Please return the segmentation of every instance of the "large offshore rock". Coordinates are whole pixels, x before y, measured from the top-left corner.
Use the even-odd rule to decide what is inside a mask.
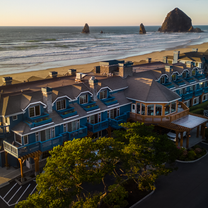
[[[178,8],[175,8],[175,9],[168,13],[166,17],[164,23],[163,21],[162,27],[157,31],[164,32],[198,32],[198,29],[194,29],[192,25],[192,21],[190,17],[189,17],[182,11]],[[201,30],[200,32],[202,32]]]
[[[139,34],[146,34],[146,31],[144,26],[141,22],[140,27]]]
[[[82,33],[90,33],[89,27],[90,26],[86,23],[82,31]]]

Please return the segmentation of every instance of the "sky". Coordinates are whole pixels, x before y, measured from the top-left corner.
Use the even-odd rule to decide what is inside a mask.
[[[82,26],[87,23],[91,26],[138,26],[142,22],[145,26],[162,25],[167,13],[177,7],[186,13],[192,20],[192,25],[208,25],[208,0],[34,0],[0,0],[0,26]]]

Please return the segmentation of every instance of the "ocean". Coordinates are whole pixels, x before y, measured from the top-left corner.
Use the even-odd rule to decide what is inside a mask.
[[[0,75],[39,70],[72,65],[77,64],[83,64],[113,59],[119,59],[148,53],[178,47],[184,47],[188,45],[200,44],[204,42],[208,42],[208,26],[194,26],[202,29],[205,33],[163,33],[157,32],[159,26],[146,26],[147,35],[139,35],[139,26],[129,26],[127,27],[90,27],[90,34],[82,34],[81,32],[83,27],[0,27]]]

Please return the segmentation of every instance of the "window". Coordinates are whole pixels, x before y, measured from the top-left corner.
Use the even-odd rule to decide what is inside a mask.
[[[54,126],[51,130],[51,138],[54,138],[55,136],[55,128]]]
[[[190,100],[186,101],[183,103],[188,107],[190,107]]]
[[[40,132],[41,141],[45,141],[51,138],[51,134],[50,129],[47,129]]]
[[[186,94],[186,88],[182,88],[182,94]]]
[[[169,103],[165,105],[165,115],[170,114],[170,103]]]
[[[154,114],[154,105],[148,105],[147,114],[153,116]]]
[[[193,86],[191,86],[189,87],[190,91],[193,91]]]
[[[160,83],[163,84],[165,83],[165,76],[162,76],[160,79]]]
[[[39,141],[39,132],[36,132],[35,135],[36,141]]]
[[[187,72],[185,72],[187,71],[183,72],[182,77],[185,78],[187,77]]]
[[[104,99],[107,98],[107,90],[104,90],[100,91],[100,99]]]
[[[145,115],[145,106],[146,105],[142,104],[141,109],[141,115]]]
[[[140,114],[140,103],[137,103],[137,114]]]
[[[20,135],[16,134],[15,135],[15,141],[20,144],[22,145],[22,139]]]
[[[75,121],[68,123],[68,131],[70,132],[78,130],[80,127],[80,121],[78,120],[76,121]]]
[[[161,116],[162,114],[162,106],[160,105],[156,105],[155,110],[156,117],[157,116]]]
[[[200,82],[199,84],[199,88],[203,88],[204,86],[204,82]]]
[[[17,118],[17,115],[16,115],[12,117],[13,121],[17,120],[18,116]]]
[[[192,76],[195,76],[196,74],[196,69],[192,70]]]
[[[175,75],[174,73],[172,76],[172,81],[175,81],[177,77],[176,73]]]
[[[114,108],[116,109],[113,109],[109,111],[107,112],[109,112],[108,115],[109,118],[113,119],[118,116],[119,116],[119,108]]]
[[[29,109],[29,117],[33,117],[41,115],[40,114],[40,107],[38,104],[37,106],[31,107]]]
[[[23,137],[24,145],[28,144],[28,135],[24,136]]]
[[[174,103],[171,103],[171,113],[175,112],[176,110],[176,102],[172,102]]]
[[[67,100],[63,99],[61,100],[60,100],[56,102],[57,108],[57,110],[61,110],[66,108],[66,101]]]
[[[202,97],[202,100],[203,102],[207,100],[207,96],[208,94],[204,94]]]
[[[80,104],[84,104],[88,102],[88,98],[87,100],[88,95],[86,94],[82,95],[81,95],[79,99],[80,103]]]
[[[197,97],[193,99],[193,105],[197,105],[199,102],[199,97]]]
[[[67,131],[67,127],[66,124],[63,124],[63,132],[66,132]]]

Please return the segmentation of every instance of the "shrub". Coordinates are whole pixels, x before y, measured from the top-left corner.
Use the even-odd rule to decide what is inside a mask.
[[[188,150],[188,155],[187,156],[189,160],[194,160],[196,156],[196,154],[194,150],[190,150],[189,152]]]

